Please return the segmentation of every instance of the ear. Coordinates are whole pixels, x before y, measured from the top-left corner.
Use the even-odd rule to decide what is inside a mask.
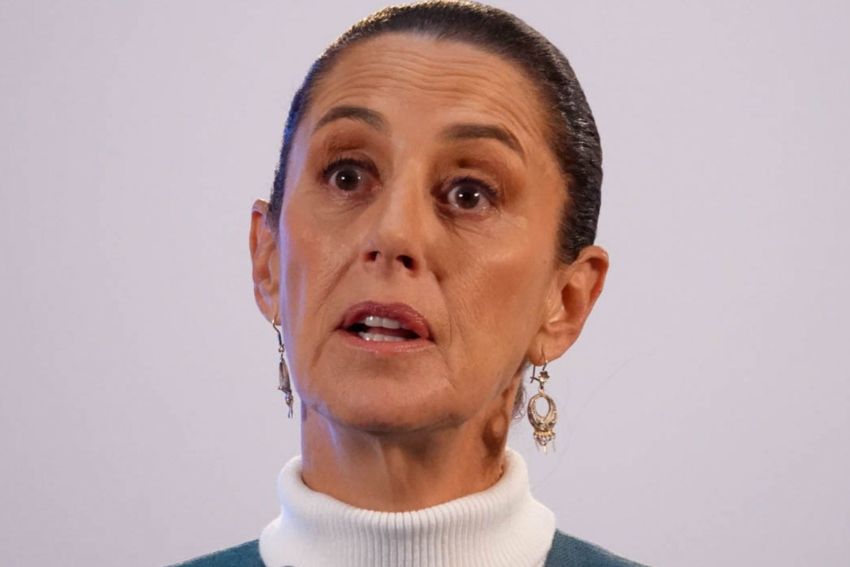
[[[548,361],[555,360],[568,350],[577,339],[598,297],[602,291],[609,264],[608,253],[599,246],[591,245],[582,249],[575,261],[558,269],[546,301],[545,315],[542,324],[529,349],[527,356],[532,363],[539,366],[544,362],[544,355]]]
[[[279,315],[278,307],[279,295],[279,256],[277,238],[268,223],[268,202],[258,199],[253,205],[251,215],[251,225],[249,239],[255,299],[258,307],[267,320],[272,321]]]

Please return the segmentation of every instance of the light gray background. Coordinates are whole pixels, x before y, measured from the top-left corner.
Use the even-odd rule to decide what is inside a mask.
[[[250,204],[269,190],[288,102],[313,57],[347,26],[382,2],[38,2],[0,2],[0,175],[1,397],[0,551],[3,565],[159,565],[253,538],[277,512],[273,482],[280,466],[297,452],[298,422],[286,420],[276,385],[276,338],[253,304],[247,243]],[[497,1],[539,29],[569,54],[599,122],[605,153],[604,199],[599,240],[612,254],[608,285],[579,344],[551,368],[562,418],[555,455],[534,453],[527,423],[517,423],[511,441],[529,460],[535,494],[556,511],[561,529],[653,565],[840,565],[850,556],[850,386],[847,360],[850,103],[850,10],[844,1],[527,2]]]

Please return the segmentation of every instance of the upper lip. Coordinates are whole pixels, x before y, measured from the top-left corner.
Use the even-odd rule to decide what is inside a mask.
[[[340,327],[346,329],[370,315],[397,320],[405,328],[415,333],[421,338],[430,340],[431,334],[427,319],[412,307],[403,303],[380,303],[372,301],[365,301],[351,306],[346,311]]]

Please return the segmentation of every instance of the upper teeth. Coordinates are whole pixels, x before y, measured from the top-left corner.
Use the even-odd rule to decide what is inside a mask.
[[[398,321],[393,319],[376,316],[366,316],[357,323],[372,327],[381,327],[389,329],[393,329],[406,328]]]

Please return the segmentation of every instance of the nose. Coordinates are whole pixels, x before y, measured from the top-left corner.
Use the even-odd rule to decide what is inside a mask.
[[[369,224],[362,252],[362,259],[368,268],[378,270],[385,273],[393,273],[397,271],[414,274],[422,270],[424,264],[423,243],[423,236],[424,215],[427,204],[419,193],[409,184],[399,184],[394,187],[385,187],[381,194],[371,205],[373,209],[367,216]]]

